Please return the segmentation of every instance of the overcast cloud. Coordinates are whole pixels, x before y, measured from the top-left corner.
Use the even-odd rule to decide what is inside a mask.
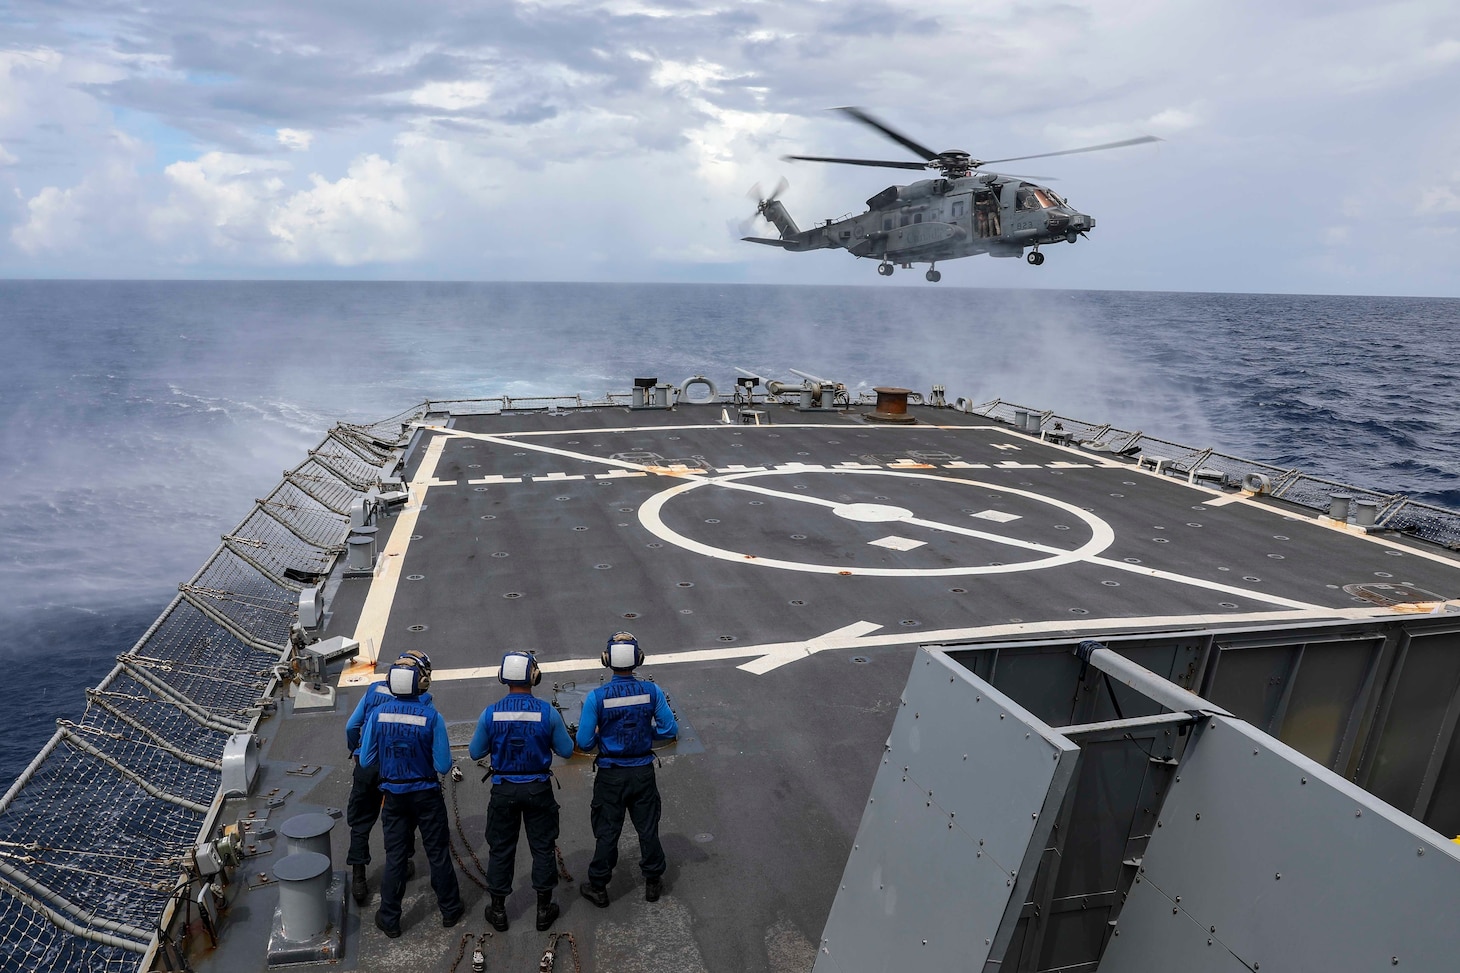
[[[1099,221],[1089,241],[1049,249],[1044,267],[981,257],[944,265],[944,285],[1460,295],[1460,8],[1450,0],[1413,3],[1097,0],[1037,5],[997,0],[701,2],[694,0],[619,0],[408,4],[398,0],[97,3],[11,1],[0,7],[0,276],[291,277],[758,281],[930,286],[911,273],[881,281],[873,264],[836,252],[795,255],[739,242],[751,184],[790,180],[783,200],[802,225],[862,209],[867,196],[916,173],[780,162],[786,152],[901,159],[899,147],[825,109],[862,104],[934,148],[959,147],[985,158],[1028,154],[1151,133],[1165,143],[1026,164]]]

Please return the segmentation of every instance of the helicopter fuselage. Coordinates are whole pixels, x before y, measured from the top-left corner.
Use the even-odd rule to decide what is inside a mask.
[[[923,179],[903,186],[891,186],[867,200],[867,212],[825,222],[802,232],[778,200],[769,200],[761,211],[780,231],[780,239],[749,238],[792,251],[841,248],[859,257],[878,259],[879,272],[889,276],[894,266],[910,267],[917,262],[929,264],[983,253],[1006,258],[1028,255],[1031,263],[1042,264],[1041,246],[1062,242],[1074,243],[1096,224],[1094,218],[1075,210],[1053,191],[1022,179],[991,173],[974,173],[964,177]],[[929,269],[929,280],[939,279],[936,271]]]

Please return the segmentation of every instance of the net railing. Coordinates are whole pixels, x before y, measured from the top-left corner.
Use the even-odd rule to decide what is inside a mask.
[[[425,410],[421,406],[374,424],[339,424],[244,518],[105,678],[86,694],[85,710],[77,720],[60,720],[51,739],[0,799],[0,970],[134,972],[147,968],[172,905],[185,887],[181,882],[195,843],[207,837],[220,808],[221,762],[230,735],[254,732],[289,651],[289,629],[297,618],[299,590],[330,571],[344,547],[352,502],[379,483]]]
[[[1020,413],[1038,417],[1041,436],[1059,435],[1088,449],[1130,457],[1135,455],[1161,471],[1234,487],[1244,486],[1250,476],[1265,478],[1269,495],[1297,506],[1327,513],[1336,494],[1350,498],[1350,515],[1355,517],[1360,504],[1372,505],[1374,524],[1368,529],[1400,533],[1460,551],[1460,513],[1403,496],[1355,486],[1312,474],[1238,457],[1210,448],[1200,448],[1150,436],[1140,431],[1129,431],[998,399],[976,404],[959,399],[961,410],[1016,426]]]

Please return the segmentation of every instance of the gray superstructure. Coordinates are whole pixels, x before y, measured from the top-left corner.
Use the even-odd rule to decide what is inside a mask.
[[[643,971],[1060,970],[1431,969],[1460,953],[1460,933],[1416,910],[1459,893],[1460,753],[1453,745],[1460,708],[1460,514],[999,401],[904,406],[896,389],[872,403],[811,377],[763,391],[749,379],[726,397],[649,381],[623,396],[431,403],[372,426],[340,426],[251,513],[9,793],[0,816],[0,958],[8,969],[140,969],[256,970],[303,958],[364,970],[467,970],[478,946],[490,970],[534,970],[551,943],[559,970]],[[593,845],[588,826],[591,757],[558,764],[564,913],[550,934],[533,931],[524,846],[507,934],[483,935],[484,786],[464,750],[478,714],[501,693],[494,667],[505,649],[534,650],[546,673],[541,690],[575,722],[581,697],[605,676],[597,654],[609,632],[635,632],[683,727],[679,742],[661,751],[667,894],[645,903],[631,826],[604,912],[576,896]],[[365,686],[403,649],[431,653],[435,696],[468,777],[446,788],[468,921],[440,929],[421,860],[407,891],[403,938],[389,942],[371,927],[383,858],[377,830],[365,920],[326,871],[319,937],[281,937],[275,910],[288,821],[344,807],[351,773],[342,724]],[[198,881],[193,848],[237,824],[239,862]],[[340,821],[327,836],[341,878],[347,832]]]

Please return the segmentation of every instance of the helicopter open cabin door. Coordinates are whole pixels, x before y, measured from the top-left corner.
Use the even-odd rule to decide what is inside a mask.
[[[998,200],[992,192],[985,191],[974,195],[975,219],[975,228],[977,236],[981,238],[997,237],[1002,234]]]

